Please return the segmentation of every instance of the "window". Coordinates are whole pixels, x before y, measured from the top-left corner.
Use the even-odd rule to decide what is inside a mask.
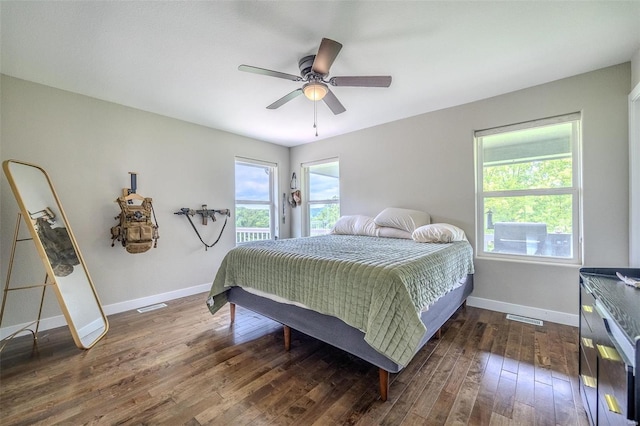
[[[579,263],[581,258],[580,239],[580,193],[581,177],[579,152],[580,142],[580,113],[488,130],[475,132],[477,167],[477,249],[478,256],[554,262],[559,263]]]
[[[274,202],[274,198],[277,167],[275,164],[245,159],[237,158],[235,162],[235,210],[236,244],[252,241],[270,239],[276,235],[276,210]]]
[[[340,217],[339,191],[339,163],[336,159],[319,162],[303,164],[304,188],[303,199],[305,194],[307,200],[305,204],[306,211],[305,220],[305,235],[310,236],[320,235],[328,233]]]

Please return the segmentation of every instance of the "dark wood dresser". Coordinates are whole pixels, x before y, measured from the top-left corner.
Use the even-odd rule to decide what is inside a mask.
[[[637,371],[640,366],[640,290],[624,284],[616,277],[616,272],[631,277],[640,277],[640,269],[620,268],[581,268],[580,273],[580,356],[579,360],[580,390],[587,414],[593,425],[637,425],[640,420],[640,378]]]

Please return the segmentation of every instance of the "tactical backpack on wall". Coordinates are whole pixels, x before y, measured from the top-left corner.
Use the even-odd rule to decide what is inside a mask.
[[[117,201],[121,209],[121,213],[114,219],[119,220],[119,224],[111,228],[112,240],[112,248],[116,240],[121,241],[122,244],[129,253],[142,253],[148,251],[152,246],[157,248],[158,232],[158,226],[153,209],[151,198],[144,198],[139,205],[132,204],[124,197],[119,197]],[[151,220],[152,214],[155,224]]]

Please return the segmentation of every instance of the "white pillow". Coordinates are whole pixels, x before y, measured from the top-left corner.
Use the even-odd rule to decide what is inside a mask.
[[[372,218],[367,216],[359,215],[348,215],[346,216],[342,216],[335,224],[331,230],[331,234],[354,235],[377,236],[377,228]]]
[[[437,223],[435,224],[425,225],[418,228],[412,233],[412,239],[418,242],[435,243],[448,243],[456,241],[466,241],[467,239],[463,230],[453,225],[442,223]]]
[[[417,228],[430,223],[431,219],[429,214],[425,212],[414,210],[399,208],[386,208],[376,216],[374,220],[375,224],[381,227],[390,227],[400,229],[405,231],[411,233]]]
[[[412,233],[399,229],[390,227],[378,227],[378,237],[394,238],[407,239],[412,239]]]

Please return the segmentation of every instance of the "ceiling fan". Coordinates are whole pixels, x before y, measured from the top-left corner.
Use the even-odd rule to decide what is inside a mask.
[[[241,65],[237,68],[242,71],[280,78],[298,82],[304,82],[303,86],[289,93],[268,106],[267,109],[276,109],[300,95],[304,93],[307,98],[313,101],[323,100],[334,114],[340,114],[346,110],[328,86],[377,87],[390,87],[392,76],[344,76],[332,77],[326,81],[331,67],[343,45],[331,39],[323,38],[316,55],[304,56],[299,62],[300,76],[270,70],[247,65]]]

